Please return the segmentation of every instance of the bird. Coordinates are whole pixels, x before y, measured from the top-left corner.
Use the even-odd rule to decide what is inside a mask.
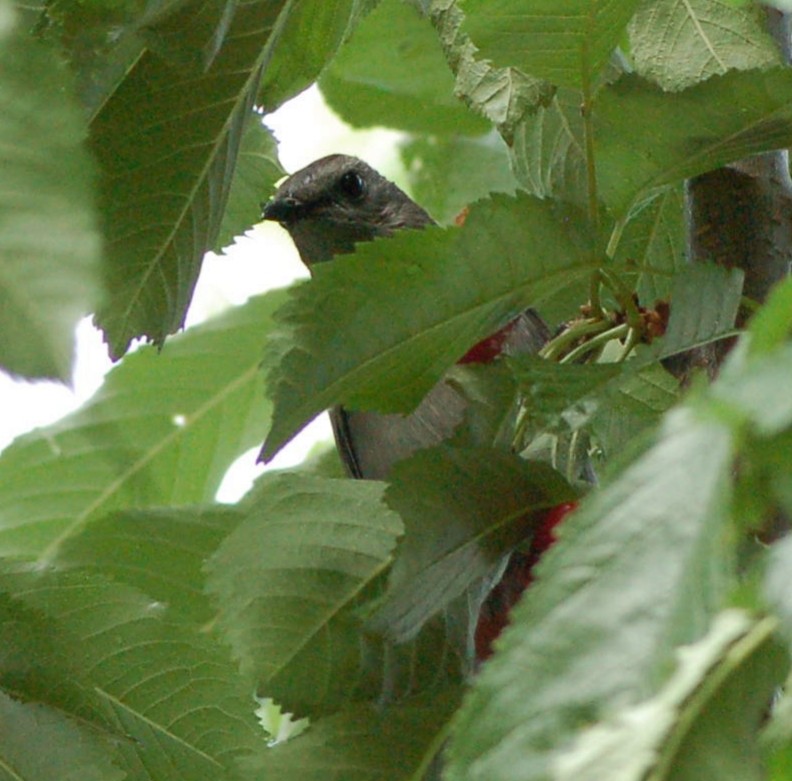
[[[412,200],[405,192],[361,159],[344,154],[333,154],[321,158],[292,174],[279,185],[270,201],[262,205],[262,219],[277,222],[287,230],[308,270],[337,256],[354,252],[356,245],[406,229],[419,230],[436,223],[425,209]],[[351,410],[336,405],[329,412],[339,454],[348,476],[364,479],[386,480],[394,465],[419,450],[439,444],[450,437],[462,421],[468,404],[461,392],[444,378],[432,388],[412,413],[403,415]],[[459,359],[459,363],[488,363],[502,354],[537,352],[550,337],[549,329],[535,310],[527,309],[496,333],[474,346]]]

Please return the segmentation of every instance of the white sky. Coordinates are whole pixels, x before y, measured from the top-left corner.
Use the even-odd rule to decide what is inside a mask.
[[[232,305],[240,304],[252,295],[287,284],[306,273],[286,233],[277,224],[267,223],[257,226],[221,256],[210,254],[205,260],[187,320],[188,327]],[[388,175],[398,175],[398,163],[395,152],[400,135],[387,130],[354,131],[339,120],[325,105],[318,91],[314,86],[264,119],[280,141],[279,155],[285,169],[291,172],[324,155],[336,152],[357,155]],[[71,389],[56,383],[16,381],[0,371],[0,406],[5,412],[0,418],[0,449],[6,447],[16,436],[59,419],[78,407],[96,391],[111,364],[100,335],[87,319],[78,326],[76,364]],[[275,458],[268,468],[283,468],[299,463],[317,440],[332,438],[329,423],[324,415],[307,428]],[[263,467],[254,463],[257,449],[244,455],[232,466],[217,496],[222,501],[234,501],[242,495]]]

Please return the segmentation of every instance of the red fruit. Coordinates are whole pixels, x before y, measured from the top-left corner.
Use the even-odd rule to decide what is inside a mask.
[[[487,364],[491,362],[500,355],[511,330],[514,326],[514,322],[510,322],[500,330],[481,341],[468,350],[457,362],[458,364],[479,363]]]
[[[558,505],[548,510],[542,522],[537,528],[531,540],[531,551],[540,555],[550,547],[557,539],[554,533],[555,528],[577,505],[576,501]]]
[[[548,510],[532,537],[529,550],[525,552],[515,551],[512,555],[502,578],[490,593],[481,608],[474,636],[477,663],[484,661],[493,653],[492,644],[508,623],[510,612],[522,593],[534,581],[533,570],[543,553],[556,542],[555,528],[568,514],[577,507],[576,501],[558,505]]]

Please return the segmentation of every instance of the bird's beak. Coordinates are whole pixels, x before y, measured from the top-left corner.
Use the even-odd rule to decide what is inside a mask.
[[[262,204],[262,219],[267,220],[276,221],[282,223],[288,223],[294,221],[300,206],[299,202],[295,199],[290,197],[280,198],[275,197],[268,202]]]

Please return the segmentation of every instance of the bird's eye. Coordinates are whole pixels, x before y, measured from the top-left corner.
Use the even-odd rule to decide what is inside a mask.
[[[365,191],[365,184],[363,179],[360,174],[354,171],[348,171],[341,176],[339,183],[339,188],[346,196],[354,200],[360,199],[363,195]]]

